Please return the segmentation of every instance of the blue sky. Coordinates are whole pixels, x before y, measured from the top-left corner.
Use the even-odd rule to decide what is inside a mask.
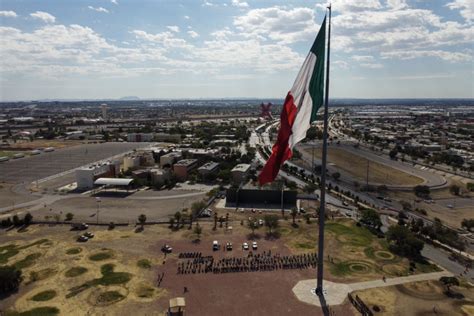
[[[26,100],[50,98],[75,98],[94,99],[133,96],[144,98],[205,98],[238,97],[283,98],[289,89],[315,37],[324,15],[326,1],[214,0],[69,0],[0,0],[0,100]],[[333,0],[333,30],[331,60],[331,97],[379,98],[474,97],[473,45],[474,41],[473,0]]]

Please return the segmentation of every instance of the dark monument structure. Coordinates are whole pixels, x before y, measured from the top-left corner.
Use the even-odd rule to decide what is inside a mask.
[[[260,208],[275,209],[289,209],[296,207],[297,191],[266,190],[252,189],[239,189],[229,188],[226,193],[226,207]]]
[[[261,112],[260,117],[261,117],[268,120],[272,120],[273,118],[271,111],[272,103],[268,103],[266,104],[262,102],[261,105]]]

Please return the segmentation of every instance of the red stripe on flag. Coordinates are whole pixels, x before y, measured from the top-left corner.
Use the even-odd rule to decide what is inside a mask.
[[[292,156],[292,152],[288,144],[290,135],[292,134],[292,128],[297,112],[297,108],[294,103],[294,99],[290,91],[287,95],[280,117],[280,127],[277,140],[272,149],[272,153],[259,176],[259,181],[260,185],[264,185],[266,183],[274,181],[283,163]]]

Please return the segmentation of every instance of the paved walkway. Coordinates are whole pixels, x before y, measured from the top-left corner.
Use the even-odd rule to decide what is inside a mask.
[[[381,280],[376,280],[354,283],[347,284],[324,281],[324,294],[327,306],[342,304],[347,297],[348,294],[354,291],[375,288],[384,287],[407,283],[420,281],[437,280],[443,276],[452,276],[452,273],[445,271],[440,272],[428,273],[395,278],[387,278],[385,281]],[[314,279],[299,281],[293,289],[293,292],[299,300],[312,305],[321,306],[319,298],[314,293],[314,289],[318,280]]]

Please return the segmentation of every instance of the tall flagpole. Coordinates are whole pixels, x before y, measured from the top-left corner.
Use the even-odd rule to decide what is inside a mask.
[[[321,195],[320,200],[319,229],[318,252],[317,281],[316,293],[321,296],[323,293],[323,273],[324,251],[324,238],[325,206],[326,184],[327,147],[328,129],[328,110],[329,88],[329,79],[330,57],[330,47],[331,25],[331,4],[328,7],[329,12],[327,53],[326,68],[326,84],[325,95],[324,116],[323,139],[322,162],[322,169],[320,187],[320,191]]]

